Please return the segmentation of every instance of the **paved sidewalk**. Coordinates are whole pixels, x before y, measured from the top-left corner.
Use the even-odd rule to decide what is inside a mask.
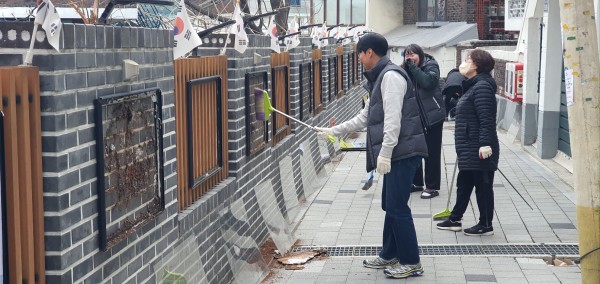
[[[573,188],[560,178],[569,173],[558,168],[546,166],[547,161],[540,162],[518,146],[506,141],[501,133],[500,169],[510,181],[509,182],[497,171],[494,182],[495,203],[494,236],[466,236],[462,233],[437,230],[432,215],[445,209],[448,196],[447,184],[451,178],[456,156],[454,149],[453,124],[446,122],[443,135],[442,188],[439,196],[432,199],[420,199],[420,193],[412,193],[410,203],[420,245],[503,244],[578,243]],[[366,257],[330,257],[309,262],[303,270],[276,270],[267,283],[395,283],[399,282],[416,283],[581,283],[581,276],[579,266],[555,267],[546,265],[541,258],[490,256],[421,256],[425,272],[423,276],[399,280],[386,278],[382,271],[362,267],[362,260]],[[325,185],[310,197],[302,219],[297,224],[295,235],[301,246],[381,246],[384,213],[381,209],[381,193],[382,179],[376,173],[373,185],[369,190],[361,190],[361,181],[365,176],[365,152],[343,152],[327,166],[332,169]],[[463,221],[463,228],[475,225],[478,212],[474,193]],[[453,191],[450,206],[454,205],[455,195]],[[364,133],[356,140],[364,142]],[[522,194],[521,198],[510,183]]]

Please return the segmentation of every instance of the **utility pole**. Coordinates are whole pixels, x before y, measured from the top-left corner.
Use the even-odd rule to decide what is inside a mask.
[[[580,265],[582,273],[582,283],[600,283],[600,90],[599,65],[600,65],[593,0],[559,0],[561,24],[563,37],[563,52],[565,72],[565,82],[567,89],[567,100],[572,154],[573,154],[576,202],[577,222],[579,237]]]

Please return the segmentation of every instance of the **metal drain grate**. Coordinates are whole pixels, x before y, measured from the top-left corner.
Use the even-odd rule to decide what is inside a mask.
[[[423,256],[464,256],[468,255],[485,256],[550,256],[554,255],[564,257],[578,257],[579,253],[577,244],[489,244],[474,244],[472,245],[423,245],[419,246],[419,253]],[[377,256],[381,250],[381,246],[300,246],[292,248],[292,252],[296,252],[317,249],[323,249],[327,250],[329,256]]]

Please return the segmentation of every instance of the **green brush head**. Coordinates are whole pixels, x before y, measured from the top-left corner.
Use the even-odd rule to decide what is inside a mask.
[[[269,96],[267,91],[263,91],[264,98],[263,103],[265,116],[265,120],[269,120],[270,116],[273,111],[273,108],[270,102]]]
[[[254,88],[255,102],[255,112],[257,120],[262,121],[269,120],[270,116],[273,111],[268,94],[268,92],[258,88]]]

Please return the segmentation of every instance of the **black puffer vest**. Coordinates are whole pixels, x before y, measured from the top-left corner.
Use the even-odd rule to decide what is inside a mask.
[[[371,94],[369,103],[367,127],[367,172],[371,171],[376,168],[377,160],[383,142],[384,116],[384,112],[381,88],[381,84],[384,74],[389,71],[398,72],[407,80],[407,91],[404,97],[402,110],[401,127],[397,145],[393,149],[391,160],[396,161],[415,156],[427,157],[427,147],[421,123],[416,99],[413,89],[411,81],[404,70],[391,62],[387,56],[383,56],[374,68],[364,73],[367,80],[365,87]]]

